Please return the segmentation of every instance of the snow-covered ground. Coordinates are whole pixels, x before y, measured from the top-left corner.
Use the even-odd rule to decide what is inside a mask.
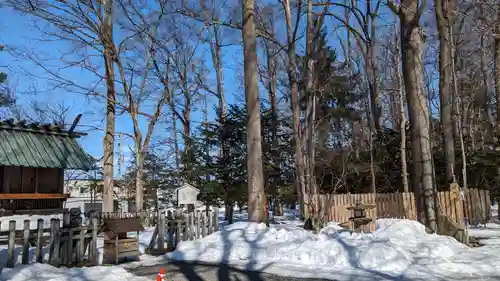
[[[314,234],[292,225],[267,227],[263,224],[240,222],[232,225],[219,232],[194,242],[182,242],[176,251],[167,255],[174,260],[195,260],[214,263],[223,262],[249,269],[297,277],[311,277],[341,280],[373,280],[393,280],[399,278],[434,280],[446,280],[446,278],[462,278],[478,280],[483,277],[500,276],[500,259],[495,257],[499,249],[470,249],[449,237],[427,234],[423,226],[413,220],[377,220],[377,230],[371,234],[352,234],[335,225],[330,225],[318,234]]]
[[[489,222],[484,225],[480,225],[469,228],[469,235],[478,239],[481,244],[488,245],[500,245],[500,221],[498,218],[498,205],[494,205],[491,210],[492,214],[492,218],[490,222]]]
[[[128,272],[124,268],[117,266],[103,266],[84,268],[57,268],[44,264],[36,263],[29,265],[16,267],[12,269],[3,269],[0,278],[1,281],[33,281],[37,280],[50,281],[112,281],[143,281],[150,280],[144,277],[140,277]]]
[[[336,280],[467,280],[500,280],[500,243],[489,243],[485,246],[477,248],[468,248],[450,237],[427,234],[423,226],[414,221],[395,219],[381,219],[376,221],[376,231],[369,234],[355,234],[341,228],[333,222],[316,234],[304,230],[294,211],[288,211],[284,217],[275,217],[275,223],[268,227],[266,225],[246,222],[246,214],[235,211],[235,224],[228,225],[221,221],[221,231],[195,241],[182,242],[175,251],[161,257],[141,256],[141,261],[117,266],[108,266],[73,269],[56,269],[47,265],[37,264],[17,267],[3,270],[0,279],[19,281],[44,279],[48,281],[73,280],[144,280],[127,272],[123,268],[160,264],[170,259],[177,260],[201,261],[215,263],[226,263],[246,269],[302,278],[312,277]],[[500,241],[500,227],[497,217],[485,227],[470,228],[470,236],[485,237],[493,241]],[[148,229],[139,236],[142,250],[146,247],[152,235],[152,229]]]

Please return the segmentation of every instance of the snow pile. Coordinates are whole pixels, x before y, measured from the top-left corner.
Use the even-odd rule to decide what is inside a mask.
[[[12,281],[45,280],[43,281],[113,281],[117,280],[124,281],[145,281],[150,279],[143,277],[139,277],[128,272],[124,269],[118,266],[106,267],[101,266],[85,268],[56,268],[46,264],[37,263],[27,266],[19,266],[12,269],[8,269],[4,268],[0,277],[1,281],[7,280]]]
[[[500,276],[500,259],[491,260],[489,252],[469,248],[450,237],[427,234],[423,225],[411,220],[385,219],[377,221],[377,230],[371,234],[355,234],[332,224],[315,234],[292,225],[267,227],[263,224],[240,222],[233,224],[218,232],[196,241],[181,242],[176,251],[166,257],[177,260],[194,260],[215,263],[223,262],[251,270],[257,270],[298,277],[318,277],[338,280],[355,278],[366,278],[366,280],[390,280],[403,277],[424,277],[431,281],[435,278],[462,276],[466,278],[484,276]]]

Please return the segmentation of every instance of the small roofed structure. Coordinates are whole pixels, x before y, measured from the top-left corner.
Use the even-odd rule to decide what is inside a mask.
[[[197,197],[200,192],[201,191],[197,188],[188,183],[184,183],[182,186],[176,189],[175,190],[177,202],[177,206],[182,208],[186,206],[187,206],[189,212],[190,211],[191,211],[196,207],[203,205],[204,204],[200,201],[199,201]]]
[[[105,234],[104,243],[103,264],[118,264],[121,259],[129,259],[138,260],[140,253],[138,236],[139,238],[139,232],[144,230],[139,216],[134,217],[122,217],[104,218],[101,230]],[[137,232],[137,237],[128,237],[127,232]]]
[[[65,130],[61,125],[32,123],[24,121],[16,122],[12,119],[0,121],[0,208],[4,213],[39,213],[43,210],[47,212],[62,209],[64,201],[70,196],[64,193],[64,169],[87,170],[93,169],[95,161],[81,148],[76,139],[86,134],[73,131],[82,115],[78,115],[69,130]]]
[[[108,239],[113,239],[117,238],[122,239],[127,238],[127,232],[134,232],[145,231],[141,223],[140,218],[135,217],[133,218],[129,218],[103,219],[103,225],[100,231],[105,233]]]

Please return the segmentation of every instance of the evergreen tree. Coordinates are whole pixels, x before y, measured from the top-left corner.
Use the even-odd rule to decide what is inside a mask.
[[[167,160],[151,151],[150,151],[145,155],[143,178],[145,198],[144,204],[145,204],[144,208],[156,208],[157,203],[162,204],[166,204],[172,202],[173,191],[174,189],[171,183],[172,179],[172,176],[166,168]],[[132,155],[131,165],[127,170],[124,176],[124,180],[128,187],[131,189],[135,186],[135,155]],[[135,190],[133,190],[129,190],[130,201],[135,199]],[[157,198],[157,191],[160,191],[162,194],[161,198]]]

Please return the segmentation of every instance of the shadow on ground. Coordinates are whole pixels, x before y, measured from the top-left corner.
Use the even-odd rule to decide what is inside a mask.
[[[304,278],[297,278],[280,276],[253,271],[245,270],[222,264],[212,264],[197,262],[182,262],[172,261],[167,264],[129,269],[130,272],[140,276],[148,277],[152,280],[156,280],[156,277],[161,267],[165,270],[165,280],[169,280],[178,281],[182,280],[197,281],[240,281],[294,281],[305,280]],[[327,280],[325,279],[307,279],[307,280],[320,281]]]

